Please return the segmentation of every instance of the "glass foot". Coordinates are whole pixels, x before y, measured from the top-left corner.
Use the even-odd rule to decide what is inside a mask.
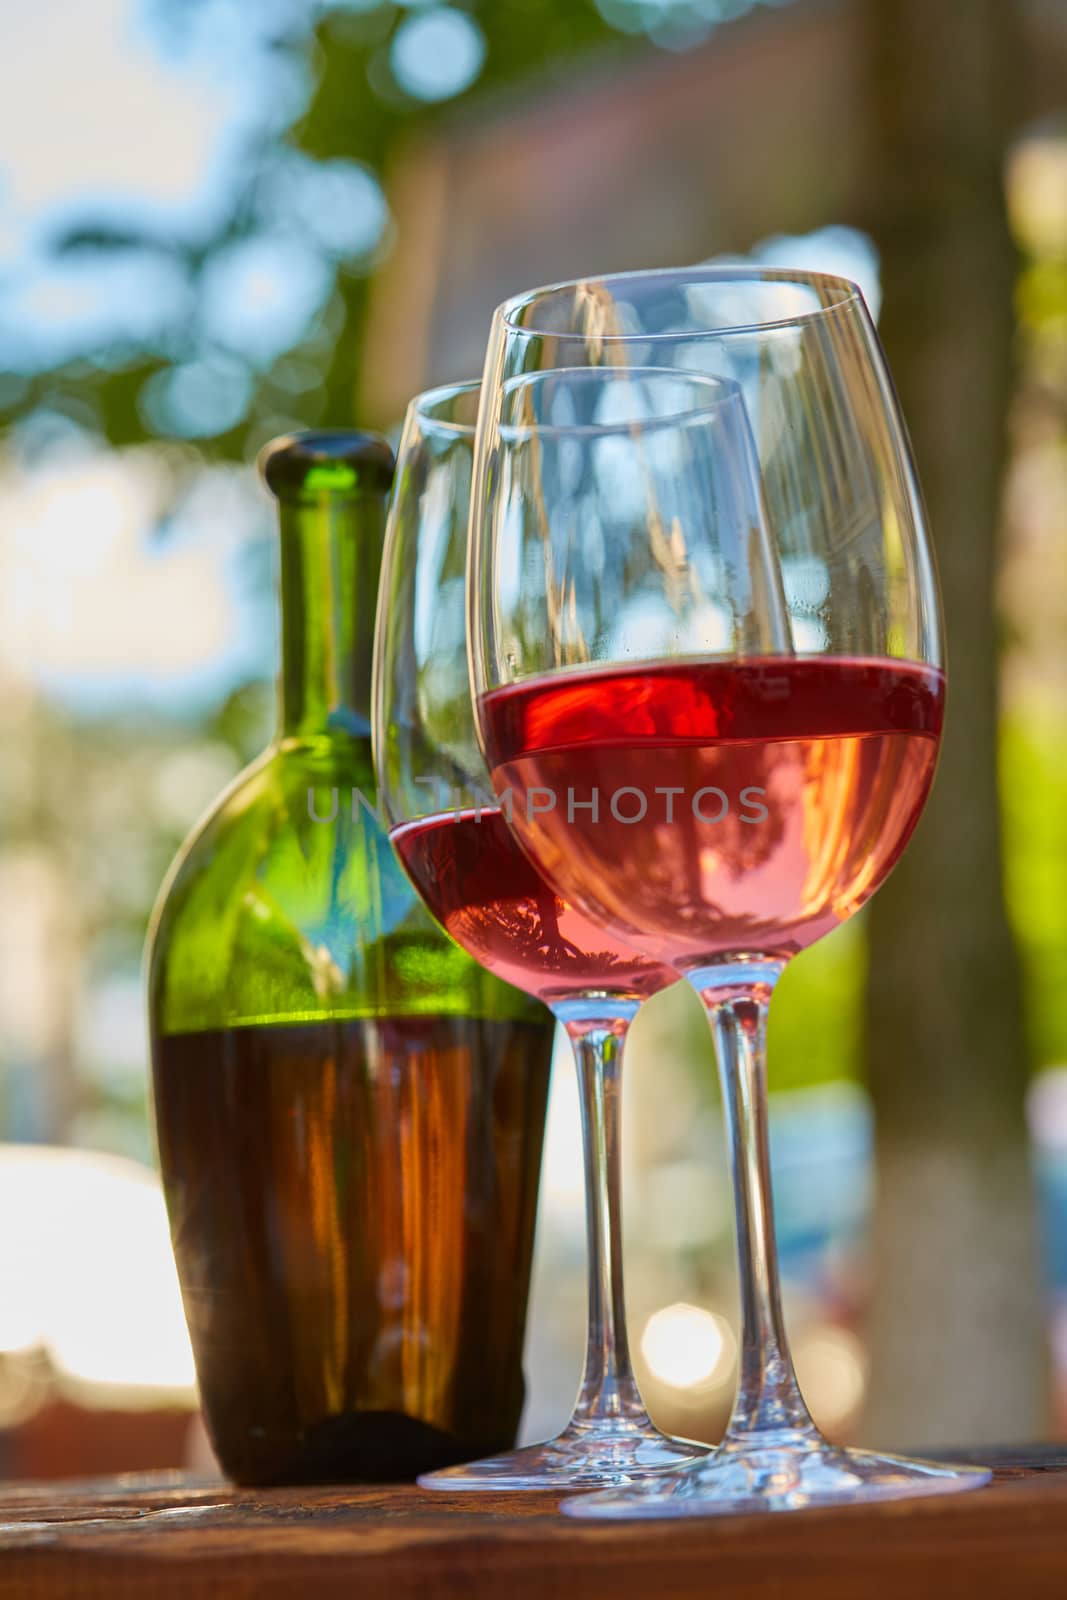
[[[608,1492],[564,1500],[560,1508],[570,1516],[609,1519],[660,1519],[710,1515],[789,1511],[816,1506],[956,1492],[977,1488],[990,1481],[991,1470],[983,1467],[961,1467],[832,1447],[817,1434],[784,1433],[731,1438],[707,1457],[623,1492]]]
[[[423,1487],[447,1491],[565,1489],[576,1487],[622,1487],[651,1475],[708,1457],[709,1445],[664,1435],[646,1418],[643,1424],[610,1423],[571,1425],[554,1439],[470,1463],[440,1470],[418,1477],[418,1483]]]

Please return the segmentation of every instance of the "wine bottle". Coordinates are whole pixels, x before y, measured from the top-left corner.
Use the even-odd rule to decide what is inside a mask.
[[[160,894],[150,931],[147,964],[157,1146],[207,1429],[225,1472],[245,1484],[401,1479],[513,1444],[524,1396],[522,1353],[551,1049],[549,1013],[483,970],[440,931],[416,897],[391,850],[377,803],[368,714],[373,618],[392,456],[383,439],[362,432],[289,435],[265,449],[260,468],[279,504],[282,637],[278,730],[269,748],[224,793],[183,845]]]

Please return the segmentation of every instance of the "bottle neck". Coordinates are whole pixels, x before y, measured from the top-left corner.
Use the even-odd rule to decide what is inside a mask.
[[[280,501],[280,563],[282,628],[279,697],[280,736],[284,739],[306,739],[335,734],[362,737],[370,735],[370,703],[374,618],[386,512],[383,497],[372,494],[340,497],[323,494],[313,500]]]

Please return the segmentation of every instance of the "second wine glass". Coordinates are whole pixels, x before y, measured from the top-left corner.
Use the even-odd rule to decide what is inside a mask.
[[[620,1071],[626,1031],[643,1000],[676,980],[675,972],[641,956],[575,911],[551,890],[516,843],[494,795],[477,739],[469,690],[465,633],[465,569],[477,383],[430,391],[411,402],[401,441],[382,572],[376,633],[373,702],[375,760],[392,843],[417,891],[445,930],[489,971],[547,1003],[570,1037],[579,1078],[587,1200],[588,1316],[585,1366],[572,1420],[556,1439],[426,1475],[421,1484],[447,1490],[564,1488],[623,1485],[707,1454],[707,1446],[666,1436],[654,1426],[641,1400],[629,1357],[623,1298],[619,1154]]]

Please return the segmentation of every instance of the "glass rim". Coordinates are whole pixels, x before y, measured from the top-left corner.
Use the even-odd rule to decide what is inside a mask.
[[[709,393],[707,404],[682,404],[664,414],[614,419],[600,423],[505,422],[497,417],[495,428],[501,439],[512,443],[524,441],[533,437],[602,438],[630,435],[638,429],[643,437],[661,429],[674,429],[705,422],[723,408],[736,403],[740,394],[739,385],[719,376],[682,368],[664,368],[647,366],[623,367],[609,365],[595,368],[573,367],[542,369],[534,373],[516,375],[501,386],[501,395],[506,395],[550,378],[575,376],[582,380],[591,376],[642,379],[659,377]]]
[[[637,366],[627,367],[545,369],[535,374],[518,375],[503,386],[505,391],[552,377],[595,373],[620,377],[624,373],[643,378],[658,376],[720,393],[705,406],[689,406],[660,415],[585,424],[519,423],[496,422],[500,436],[510,440],[521,440],[531,435],[608,436],[630,432],[637,426],[644,432],[663,426],[680,426],[704,418],[734,400],[737,386],[722,378],[685,369]],[[464,396],[481,392],[483,379],[468,379],[427,389],[412,397],[408,409],[418,420],[423,431],[430,429],[459,437],[475,437],[477,422],[466,423],[439,414],[435,408]]]
[[[589,343],[589,333],[561,331],[515,320],[518,312],[549,296],[585,285],[615,285],[648,281],[666,283],[673,279],[680,286],[753,283],[791,284],[832,293],[834,298],[809,310],[789,316],[758,321],[727,323],[715,328],[673,329],[663,332],[597,333],[598,342],[618,345],[685,340],[706,340],[757,333],[807,324],[851,306],[866,306],[859,284],[840,275],[798,268],[764,267],[735,263],[630,270],[597,276],[568,279],[522,291],[500,303],[493,316],[511,333],[531,338],[546,337],[565,342]]]
[[[480,390],[482,379],[469,379],[451,383],[434,386],[416,394],[408,403],[408,411],[419,419],[420,424],[445,432],[455,433],[459,435],[474,435],[477,424],[463,422],[438,414],[434,408]]]

